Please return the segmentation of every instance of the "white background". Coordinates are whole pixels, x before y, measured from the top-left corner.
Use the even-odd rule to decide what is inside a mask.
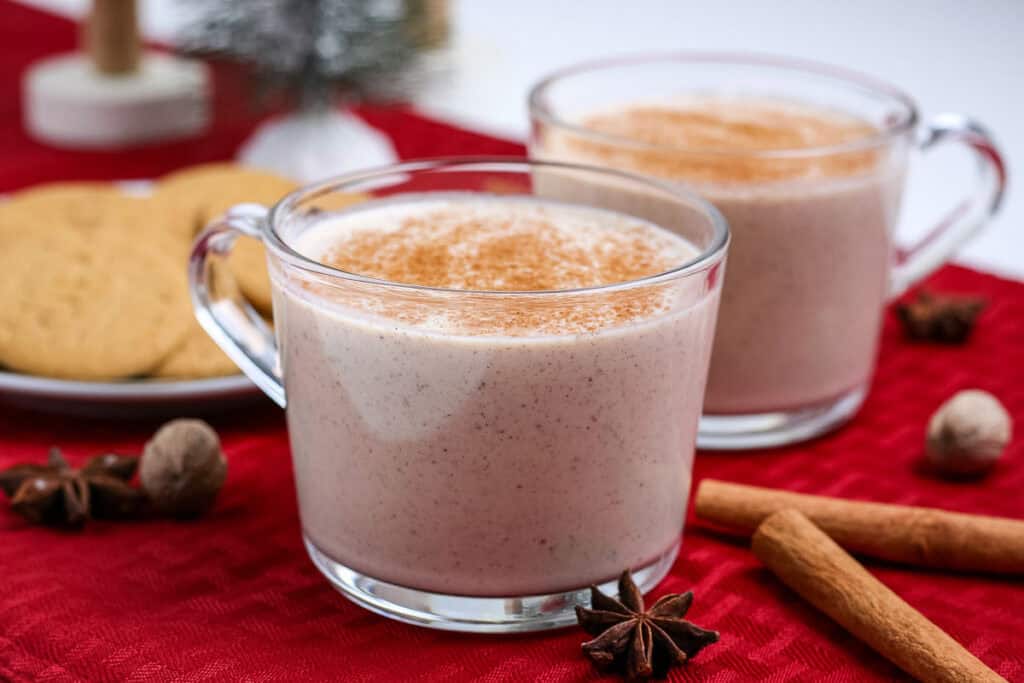
[[[452,75],[420,96],[418,105],[430,114],[482,130],[522,138],[527,128],[525,96],[530,84],[549,71],[581,59],[653,50],[676,49],[740,50],[791,55],[845,66],[889,81],[915,96],[925,117],[944,111],[959,111],[976,117],[993,131],[1008,160],[1012,186],[1001,213],[984,234],[962,251],[960,261],[989,270],[1024,277],[1024,202],[1014,186],[1015,164],[1024,158],[1024,3],[1019,0],[861,0],[855,2],[724,0],[452,0],[455,25]],[[900,236],[905,243],[919,233],[969,188],[970,170],[964,154],[942,150],[914,163]],[[181,21],[181,3],[170,0],[141,0],[144,30],[148,36],[169,41]],[[84,11],[86,0],[29,0],[32,4],[75,15]]]

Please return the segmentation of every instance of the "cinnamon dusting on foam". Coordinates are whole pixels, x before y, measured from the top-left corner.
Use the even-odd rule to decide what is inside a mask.
[[[875,136],[880,130],[866,121],[844,113],[819,110],[806,106],[753,99],[701,98],[663,105],[635,105],[612,111],[593,114],[580,120],[582,126],[597,132],[646,144],[652,148],[639,148],[561,132],[550,133],[544,143],[581,160],[589,160],[667,178],[722,184],[854,176],[868,172],[877,167],[879,153],[873,149],[796,158],[757,156],[768,151],[808,149],[841,145]]]
[[[452,290],[499,292],[532,292],[583,288],[631,281],[670,270],[693,258],[697,251],[681,238],[641,221],[598,210],[514,200],[480,199],[389,205],[338,216],[302,239],[299,250],[333,268],[381,280]],[[552,297],[521,295],[452,298],[452,293],[382,290],[381,286],[351,283],[348,292],[313,284],[306,288],[370,312],[415,325],[426,325],[469,334],[560,334],[589,332],[666,312],[671,302],[664,285],[613,292],[568,294]]]

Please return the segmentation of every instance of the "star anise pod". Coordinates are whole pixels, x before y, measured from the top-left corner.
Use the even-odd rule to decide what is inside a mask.
[[[975,297],[938,296],[922,290],[913,301],[897,304],[896,312],[908,337],[914,340],[927,341],[944,344],[960,344],[965,342],[973,329],[975,321],[985,306],[985,300]]]
[[[595,638],[582,644],[582,651],[598,668],[616,670],[631,679],[644,679],[654,676],[664,676],[671,667],[691,659],[707,646],[719,641],[719,632],[704,629],[683,619],[693,602],[693,593],[663,595],[648,611],[644,609],[643,597],[627,569],[619,578],[619,600],[605,595],[591,585],[591,609],[576,606],[577,620],[581,627]]]
[[[77,469],[69,466],[59,449],[51,448],[47,464],[19,464],[0,472],[0,487],[10,500],[13,509],[27,519],[36,523],[77,527],[90,518],[124,518],[138,515],[144,501],[144,495],[128,483],[136,472],[138,457],[113,454],[102,454],[90,458],[83,467]]]

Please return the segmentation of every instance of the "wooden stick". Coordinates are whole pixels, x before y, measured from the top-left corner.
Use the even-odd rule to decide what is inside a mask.
[[[856,501],[803,494],[705,479],[700,485],[695,496],[695,510],[698,517],[751,534],[765,518],[782,509],[791,508],[800,511],[843,547],[852,552],[900,563],[953,570],[1011,574],[1024,573],[1024,521],[995,517],[950,512],[937,509]]]
[[[448,41],[451,29],[450,24],[450,13],[449,0],[424,0],[423,5],[423,15],[421,19],[422,25],[420,29],[420,41],[423,48],[429,49],[441,47]]]
[[[1005,680],[875,578],[800,512],[788,509],[771,514],[757,529],[753,536],[752,547],[755,554],[789,587],[906,672],[927,683],[997,682]]]
[[[135,0],[93,0],[92,9],[82,28],[82,42],[96,69],[102,73],[110,75],[123,75],[137,70],[141,50]]]

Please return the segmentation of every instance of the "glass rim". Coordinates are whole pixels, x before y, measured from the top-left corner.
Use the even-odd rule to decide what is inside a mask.
[[[487,297],[551,297],[555,295],[605,293],[658,284],[692,275],[709,269],[722,260],[730,240],[730,232],[725,218],[708,200],[676,184],[618,170],[581,164],[536,160],[518,157],[482,156],[455,156],[408,160],[339,175],[301,187],[282,198],[270,210],[261,228],[264,243],[283,261],[304,270],[333,278],[411,291]],[[607,284],[565,289],[533,290],[472,290],[420,285],[371,277],[329,266],[304,255],[289,245],[278,232],[278,226],[300,201],[331,191],[345,191],[343,187],[387,176],[462,167],[493,171],[518,172],[538,167],[592,173],[640,184],[660,191],[695,206],[709,221],[712,233],[711,242],[693,257],[674,267],[648,276]],[[669,228],[654,223],[659,228],[672,232]]]
[[[738,157],[769,159],[795,159],[866,151],[883,146],[913,129],[920,119],[915,101],[899,87],[860,72],[816,61],[765,53],[744,52],[691,51],[683,50],[643,53],[577,62],[550,73],[532,86],[527,97],[529,111],[532,118],[596,141],[641,150],[667,151],[715,157]],[[548,89],[559,82],[577,76],[623,66],[637,66],[658,63],[703,64],[767,67],[826,78],[883,96],[899,104],[902,110],[899,118],[874,134],[843,143],[808,147],[771,148],[760,150],[740,150],[717,147],[694,147],[653,144],[621,136],[600,132],[566,120],[554,112],[545,98]]]

